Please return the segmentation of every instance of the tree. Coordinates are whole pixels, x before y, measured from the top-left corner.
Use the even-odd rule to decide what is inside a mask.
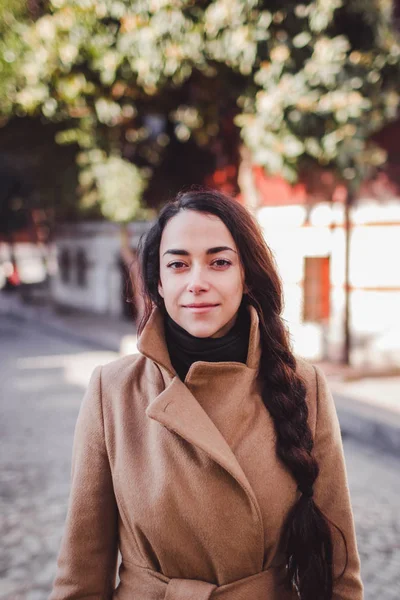
[[[193,139],[202,147],[211,147],[227,161],[238,161],[249,152],[239,150],[240,137],[252,156],[252,161],[293,182],[305,168],[317,164],[335,171],[348,185],[350,200],[367,173],[385,160],[384,152],[369,142],[371,135],[398,114],[400,46],[393,24],[393,8],[391,0],[311,0],[280,2],[276,0],[50,0],[46,13],[31,24],[19,27],[24,50],[14,61],[14,78],[8,94],[8,111],[17,114],[40,114],[46,119],[68,124],[68,128],[58,134],[58,142],[79,144],[78,162],[81,167],[81,202],[86,207],[98,205],[105,216],[124,223],[140,214],[143,191],[163,160],[174,137],[183,142]],[[237,142],[234,154],[225,142],[227,130]],[[241,168],[240,181],[249,181]]]
[[[11,99],[15,94],[15,62],[18,56],[22,53],[23,42],[18,34],[17,30],[21,22],[27,21],[28,15],[24,0],[16,0],[11,5],[5,0],[0,0],[0,79],[1,83],[0,88],[0,122],[12,113],[13,105]]]
[[[210,2],[151,0],[133,2],[126,0],[52,0],[48,13],[23,29],[25,52],[19,67],[19,81],[13,105],[16,111],[31,113],[39,110],[47,119],[66,120],[75,125],[58,137],[60,142],[78,141],[82,148],[101,148],[109,155],[116,143],[116,129],[143,121],[143,114],[170,108],[177,125],[176,134],[183,140],[193,132],[203,141],[217,134],[210,125],[216,125],[207,97],[191,106],[167,106],[161,94],[178,90],[198,71],[206,76],[208,84],[216,82],[226,68],[242,75],[235,91],[240,111],[235,119],[256,162],[290,180],[296,180],[302,162],[308,158],[326,165],[333,164],[348,181],[356,177],[360,166],[374,164],[382,158],[366,148],[366,139],[397,113],[398,99],[397,79],[400,49],[392,23],[392,3],[387,0],[357,0],[347,4],[340,0],[286,3],[283,10],[278,2],[217,0]],[[129,134],[137,143],[149,138],[149,133],[138,128]],[[167,142],[161,137],[161,147]]]

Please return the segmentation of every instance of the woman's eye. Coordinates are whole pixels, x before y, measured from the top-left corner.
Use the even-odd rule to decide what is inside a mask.
[[[230,261],[229,261],[225,259],[218,259],[213,262],[213,265],[215,265],[218,267],[223,267],[228,266],[231,264]]]
[[[179,269],[186,266],[182,261],[175,261],[167,265],[168,269],[169,268],[175,269],[173,270]]]

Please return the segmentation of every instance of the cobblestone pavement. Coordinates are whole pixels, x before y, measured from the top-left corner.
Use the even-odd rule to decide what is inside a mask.
[[[70,459],[75,421],[83,392],[94,366],[112,359],[112,353],[93,352],[90,348],[41,333],[29,325],[0,317],[0,566],[0,600],[47,600],[55,573],[56,559],[65,518],[69,486]],[[349,439],[345,439],[345,450],[365,586],[365,600],[400,600],[400,459],[378,453]]]
[[[344,445],[348,475],[357,534],[358,545],[362,566],[362,573],[365,590],[365,600],[400,600],[400,458],[380,453],[345,438]]]

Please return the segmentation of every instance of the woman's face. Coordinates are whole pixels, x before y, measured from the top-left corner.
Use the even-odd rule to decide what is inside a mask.
[[[169,220],[163,232],[160,247],[160,270],[159,293],[163,297],[166,309],[171,318],[188,332],[197,337],[220,337],[226,334],[234,324],[244,291],[244,272],[234,240],[224,223],[216,216],[189,210],[184,210]]]

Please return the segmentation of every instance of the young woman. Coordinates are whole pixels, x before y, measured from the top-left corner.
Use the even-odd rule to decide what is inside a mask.
[[[340,433],[333,401],[321,371],[292,354],[281,316],[282,300],[281,286],[271,254],[254,219],[240,204],[219,193],[205,190],[185,192],[164,208],[145,239],[141,251],[146,310],[139,336],[139,355],[124,357],[94,371],[78,417],[73,450],[72,486],[68,515],[51,600],[95,599],[142,600],[362,600],[362,583]],[[118,548],[121,554],[118,585],[115,589]]]

